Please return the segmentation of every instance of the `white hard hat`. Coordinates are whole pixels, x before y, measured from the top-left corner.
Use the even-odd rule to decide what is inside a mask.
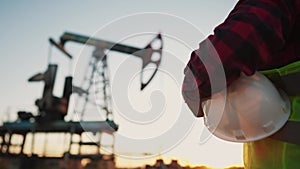
[[[273,134],[281,128],[288,120],[290,113],[290,104],[289,99],[285,93],[276,89],[275,87],[265,76],[258,72],[253,75],[249,76],[242,74],[240,78],[232,83],[227,89],[213,95],[210,100],[204,101],[202,105],[204,112],[204,120],[205,124],[211,133],[220,138],[228,141],[239,142],[246,142],[259,140],[267,137]]]

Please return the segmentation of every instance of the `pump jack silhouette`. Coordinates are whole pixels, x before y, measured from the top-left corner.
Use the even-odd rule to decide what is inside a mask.
[[[31,112],[21,111],[18,112],[18,119],[14,122],[4,122],[0,129],[0,157],[23,157],[30,158],[34,157],[43,158],[54,158],[52,157],[48,157],[45,152],[43,155],[37,155],[34,151],[34,143],[35,133],[66,133],[70,135],[68,148],[64,151],[62,155],[55,158],[65,158],[66,154],[70,158],[96,158],[101,159],[103,158],[113,160],[114,158],[113,153],[107,156],[100,151],[102,145],[100,139],[92,142],[84,142],[83,140],[73,141],[73,135],[79,135],[81,139],[83,132],[99,133],[100,137],[103,132],[111,135],[118,130],[118,126],[111,117],[113,110],[109,107],[110,97],[108,90],[109,84],[109,78],[106,74],[107,64],[107,55],[103,51],[107,50],[111,51],[115,51],[136,57],[142,60],[141,83],[141,91],[151,82],[157,71],[161,61],[163,44],[161,35],[159,34],[143,48],[138,48],[122,44],[115,43],[77,34],[65,32],[60,38],[60,42],[56,42],[50,37],[49,42],[71,59],[74,57],[65,49],[65,44],[70,41],[96,47],[90,61],[91,70],[88,75],[91,79],[96,74],[101,75],[103,84],[102,89],[102,93],[104,101],[102,107],[106,112],[106,121],[65,121],[64,119],[68,112],[70,97],[74,92],[80,95],[85,95],[87,99],[92,83],[85,88],[77,87],[72,84],[73,78],[72,76],[65,77],[63,93],[61,97],[54,96],[53,91],[55,83],[58,65],[49,63],[47,68],[44,72],[36,74],[27,80],[30,82],[36,82],[40,81],[44,82],[44,88],[42,98],[36,99],[35,104],[38,109],[38,114],[34,116]],[[143,82],[143,73],[145,68],[150,64],[155,65],[156,69],[146,82]],[[81,149],[85,145],[92,145],[97,147],[99,151],[95,154],[82,154]],[[12,135],[18,135],[22,136],[22,142],[15,145],[12,141]],[[31,138],[31,152],[24,152],[25,143]],[[77,153],[72,153],[71,149],[75,143],[79,146]],[[100,63],[102,64],[101,71],[93,69]],[[18,147],[20,151],[12,151],[12,147]],[[159,42],[159,46],[154,49],[153,44]],[[159,58],[153,58],[153,54],[158,54]],[[112,142],[111,148],[115,147]],[[27,137],[30,133],[32,137]]]

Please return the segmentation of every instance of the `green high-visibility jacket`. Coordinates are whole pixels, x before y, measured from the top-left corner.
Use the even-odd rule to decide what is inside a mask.
[[[300,168],[300,144],[295,144],[288,142],[282,141],[270,137],[257,141],[244,143],[244,161],[245,169],[296,169]],[[262,71],[262,73],[269,77],[276,75],[282,76],[296,72],[300,72],[300,61],[298,61],[278,69],[274,69],[265,71]],[[300,122],[300,95],[290,95],[289,97],[291,104],[291,109],[292,107],[290,118],[289,116],[289,121],[296,121]],[[300,131],[298,133],[300,138]]]

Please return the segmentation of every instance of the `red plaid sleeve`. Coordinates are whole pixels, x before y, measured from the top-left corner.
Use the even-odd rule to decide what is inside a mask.
[[[226,85],[230,84],[239,77],[242,71],[247,75],[251,75],[257,70],[269,69],[279,67],[299,59],[300,55],[299,49],[300,45],[299,40],[296,39],[295,36],[300,39],[299,33],[300,29],[299,23],[300,19],[298,18],[300,6],[299,0],[240,0],[223,23],[215,28],[214,33],[199,44],[199,49],[194,51],[185,69],[185,76],[182,88],[182,93],[186,102],[195,115],[199,116],[203,116],[202,110],[199,106],[202,99],[210,97],[211,93],[211,85],[207,71],[213,72],[219,58],[223,66],[226,79]],[[222,90],[221,86],[217,90]],[[218,77],[213,78],[218,80]]]

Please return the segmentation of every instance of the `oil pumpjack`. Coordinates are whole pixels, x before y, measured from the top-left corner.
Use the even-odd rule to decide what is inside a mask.
[[[66,50],[65,45],[68,42],[74,42],[86,45],[93,46],[94,50],[90,59],[87,73],[84,79],[86,84],[78,87],[72,84],[73,78],[72,76],[65,77],[63,93],[61,97],[54,96],[53,92],[57,71],[58,65],[49,63],[45,72],[37,74],[29,78],[29,82],[41,81],[44,82],[44,88],[42,98],[36,100],[35,104],[38,109],[38,114],[34,116],[31,112],[21,111],[18,112],[18,119],[13,122],[4,122],[0,129],[0,158],[18,158],[27,159],[27,164],[30,159],[94,159],[102,161],[114,161],[114,141],[109,145],[102,145],[101,140],[101,135],[105,133],[113,137],[119,126],[115,123],[112,115],[112,111],[109,86],[109,78],[107,74],[107,55],[104,51],[114,51],[136,57],[142,60],[141,83],[141,91],[151,82],[157,71],[161,61],[163,44],[161,35],[157,34],[153,40],[144,48],[138,48],[118,43],[114,43],[107,41],[73,33],[66,32],[60,37],[60,41],[57,42],[51,38],[49,40],[50,44],[55,46],[69,58],[72,59],[72,55]],[[61,154],[54,156],[49,155],[45,152],[36,153],[37,145],[35,138],[38,140],[35,135],[40,134],[55,134],[53,133],[63,134],[67,139],[68,144],[64,146]],[[82,120],[83,115],[86,110],[87,103],[89,102],[89,96],[93,87],[96,86],[100,89],[92,94],[102,95],[102,101],[100,107],[104,111],[106,119],[101,121],[86,121]],[[82,96],[84,101],[78,113],[80,118],[76,121],[66,121],[65,117],[68,113],[70,97],[73,93]],[[146,82],[143,81],[143,77],[144,69],[150,64],[155,65],[156,68]],[[86,133],[91,133],[98,136],[96,140],[83,141],[83,135]],[[96,153],[83,153],[82,146],[92,146],[96,147]],[[18,168],[34,168],[31,164],[26,167],[26,160],[20,164]],[[110,146],[111,152],[102,152],[102,146]],[[17,142],[12,138],[17,136],[20,140]],[[159,58],[153,58],[153,54],[158,54]],[[98,77],[98,82],[93,81],[94,77]],[[159,45],[155,47],[153,44],[158,42]],[[44,148],[46,145],[46,140],[44,140]],[[66,164],[63,168],[69,168]]]

